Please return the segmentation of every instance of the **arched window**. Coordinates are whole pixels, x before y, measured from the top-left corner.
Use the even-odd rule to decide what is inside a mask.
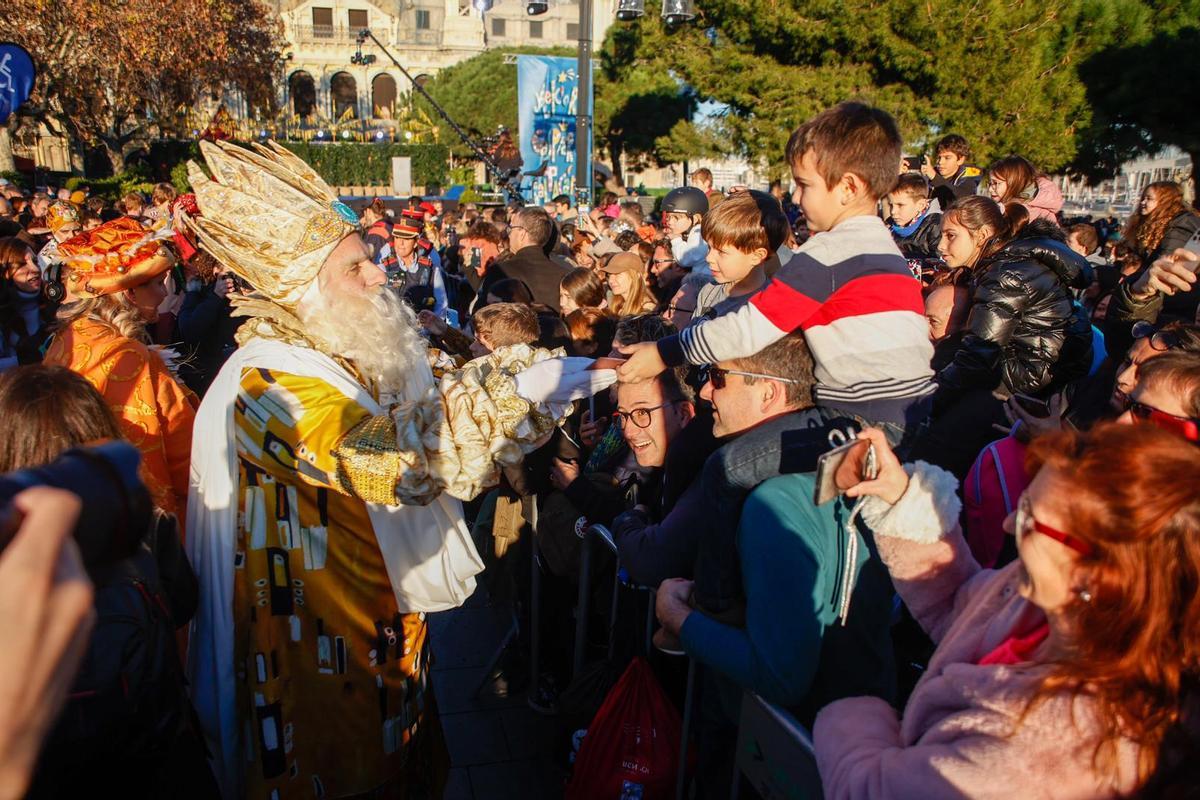
[[[395,79],[387,73],[381,73],[372,80],[372,98],[373,118],[382,119],[393,119],[397,95],[397,87]]]
[[[359,118],[357,84],[353,76],[345,72],[340,72],[332,76],[330,88],[333,116],[334,121],[340,120],[349,108],[351,118]]]
[[[314,78],[308,73],[302,70],[292,73],[289,79],[289,89],[294,113],[303,119],[313,114],[316,106],[316,90]]]

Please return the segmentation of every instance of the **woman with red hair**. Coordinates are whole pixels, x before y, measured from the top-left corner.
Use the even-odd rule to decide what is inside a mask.
[[[902,599],[938,646],[901,716],[882,699],[862,697],[839,700],[820,711],[814,726],[815,751],[827,798],[884,798],[1099,798],[1184,785],[1180,772],[1197,767],[1195,690],[1200,650],[1200,448],[1159,427],[1106,424],[1086,433],[1065,431],[1033,441],[1026,466],[1035,477],[1005,524],[1017,540],[1019,560],[999,570],[982,570],[967,550],[958,526],[959,506],[952,476],[922,462],[901,467],[880,431],[865,431],[879,455],[879,478],[853,486],[846,495],[864,498],[862,512]]]

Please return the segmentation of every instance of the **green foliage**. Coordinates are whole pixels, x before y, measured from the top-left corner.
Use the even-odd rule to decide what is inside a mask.
[[[20,186],[25,185],[27,178],[24,174],[19,172],[6,170],[7,171],[0,171],[0,178],[8,179],[13,185]]]
[[[391,157],[407,156],[412,159],[413,183],[426,186],[445,184],[449,148],[443,145],[425,144],[327,144],[300,142],[281,142],[283,146],[312,166],[332,186],[366,186],[391,184]]]
[[[628,154],[637,163],[653,162],[660,165],[675,159],[658,152],[659,139],[670,135],[678,124],[689,119],[697,108],[696,93],[672,73],[663,62],[663,51],[653,45],[654,31],[662,26],[655,16],[647,16],[630,25],[612,25],[599,52],[600,67],[595,76],[596,85],[594,107],[596,139],[607,151],[614,174],[622,174],[622,157]]]
[[[181,161],[172,167],[170,174],[170,181],[178,193],[183,194],[190,191],[190,185],[186,161]]]
[[[861,99],[889,110],[897,119],[911,149],[924,149],[943,132],[959,132],[973,144],[975,160],[982,164],[1011,152],[1025,155],[1045,170],[1056,170],[1070,162],[1075,153],[1077,132],[1090,123],[1090,109],[1074,65],[1114,37],[1121,17],[1112,11],[1114,0],[980,0],[965,5],[959,0],[843,0],[704,0],[704,19],[709,28],[685,27],[673,32],[648,24],[643,49],[660,54],[667,67],[705,98],[728,104],[731,113],[722,121],[734,149],[780,169],[787,137],[797,125],[818,112],[846,99]]]
[[[1193,158],[1193,181],[1200,163],[1200,122],[1193,111],[1200,102],[1200,0],[1122,0],[1118,11],[1121,35],[1089,57],[1078,67],[1094,112],[1091,124],[1080,133],[1081,147],[1074,167],[1094,181],[1115,174],[1120,164],[1129,158],[1170,145],[1178,146]]]

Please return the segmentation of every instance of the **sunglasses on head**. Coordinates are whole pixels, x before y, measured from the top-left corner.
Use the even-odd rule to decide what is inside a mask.
[[[1134,325],[1132,332],[1135,339],[1146,339],[1151,349],[1157,352],[1166,352],[1181,346],[1181,342],[1178,336],[1170,331],[1160,331],[1151,323],[1142,321]]]
[[[1149,422],[1181,436],[1188,441],[1195,443],[1200,442],[1200,420],[1187,417],[1170,414],[1141,402],[1130,399],[1127,403],[1127,408],[1135,422]]]

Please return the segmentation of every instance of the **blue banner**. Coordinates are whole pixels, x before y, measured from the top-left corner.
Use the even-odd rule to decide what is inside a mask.
[[[578,97],[577,60],[568,58],[522,55],[517,58],[519,134],[519,147],[522,160],[521,194],[527,203],[543,205],[559,194],[573,195],[576,165],[576,120]],[[590,114],[592,97],[587,97],[587,108]]]
[[[35,69],[33,61],[28,52],[20,46],[12,43],[1,43],[0,48],[0,124],[6,123],[10,115],[18,109],[29,97],[33,89],[35,77]]]

